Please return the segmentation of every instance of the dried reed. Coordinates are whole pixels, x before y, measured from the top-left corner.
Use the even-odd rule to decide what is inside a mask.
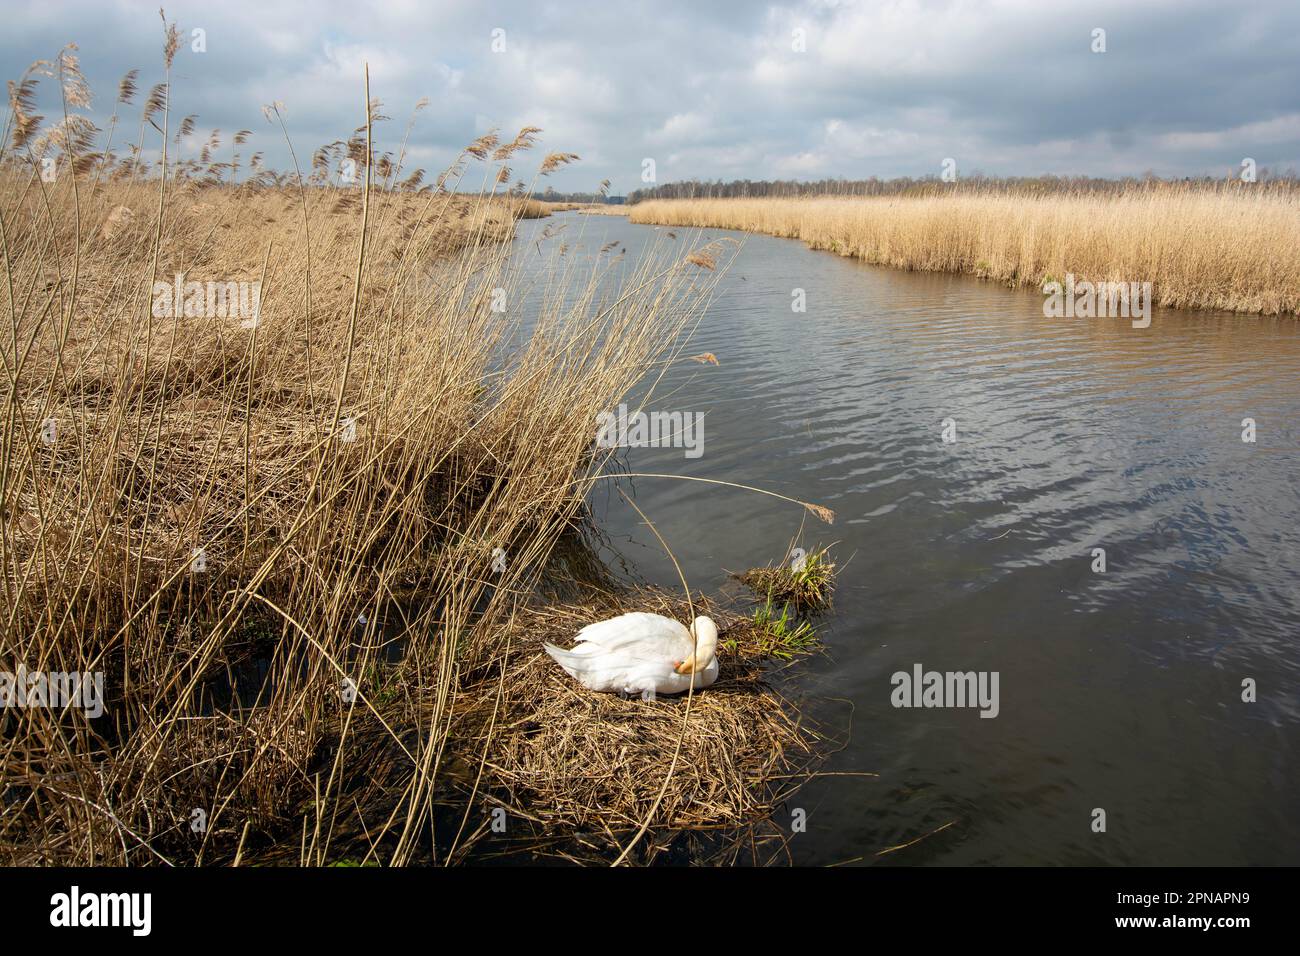
[[[497,192],[503,169],[541,132],[528,127],[510,142],[484,136],[431,185],[375,144],[379,102],[358,95],[360,127],[312,153],[311,170],[240,172],[214,132],[199,160],[170,155],[171,73],[141,103],[140,140],[123,158],[94,149],[74,109],[84,98],[73,58],[39,67],[12,89],[0,158],[0,230],[7,334],[0,335],[7,393],[0,443],[0,610],[5,615],[0,667],[105,673],[107,714],[31,707],[0,712],[0,858],[15,864],[164,864],[273,860],[320,864],[354,852],[390,864],[458,859],[475,827],[457,826],[446,845],[435,839],[464,764],[501,766],[500,785],[543,801],[561,785],[544,781],[547,760],[573,780],[582,759],[603,760],[628,729],[614,700],[583,701],[538,665],[533,619],[519,612],[548,568],[555,545],[583,523],[586,495],[608,462],[593,446],[595,412],[615,406],[645,374],[676,358],[715,278],[676,260],[648,260],[624,273],[615,296],[598,282],[556,290],[533,316],[521,315],[522,280],[508,252],[515,218],[538,212],[525,187]],[[664,809],[670,823],[729,820],[759,804],[742,792],[775,756],[758,752],[780,738],[767,696],[723,693],[698,711],[743,746],[732,763],[718,740]],[[177,315],[158,308],[159,291],[180,281],[260,283],[260,303],[254,315]],[[616,779],[531,814],[573,822],[605,800],[619,824],[640,805],[638,791],[615,804]],[[514,734],[514,724],[531,706],[549,741],[590,716],[581,746],[542,754]],[[62,77],[64,114],[55,137],[41,137],[33,83],[47,75]],[[668,732],[675,710],[666,703],[642,712],[647,732]],[[296,157],[281,103],[265,115]],[[500,728],[461,733],[489,705]],[[115,116],[132,103],[139,74],[124,79]],[[709,777],[712,796],[693,810],[690,788]],[[453,192],[481,164],[480,190]],[[169,68],[176,28],[164,26],[164,61]],[[543,160],[543,173],[576,158],[559,152]],[[245,149],[252,137],[241,130],[230,149]],[[655,752],[636,758],[647,773]]]
[[[970,274],[1018,286],[1036,287],[1069,274],[1092,281],[1152,282],[1154,301],[1161,306],[1216,309],[1268,314],[1300,312],[1300,193],[1263,184],[1228,183],[1212,189],[1165,184],[1110,194],[1080,192],[1043,195],[966,191],[944,196],[799,199],[743,198],[644,201],[630,207],[631,222],[742,230],[804,240],[811,247],[902,269]]]

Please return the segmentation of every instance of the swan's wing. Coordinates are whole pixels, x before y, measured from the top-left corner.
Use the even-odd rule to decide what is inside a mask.
[[[681,676],[674,673],[673,666],[693,652],[694,642],[687,628],[672,619],[652,613],[633,612],[587,626],[578,634],[575,646],[567,651],[545,644],[545,650],[566,671],[587,688],[602,691],[640,691],[653,688],[666,693],[675,693]]]
[[[675,675],[669,663],[642,660],[627,651],[604,652],[592,643],[584,643],[570,651],[565,651],[548,644],[544,645],[546,652],[571,676],[587,688],[598,691],[618,691],[635,692],[658,687]]]
[[[597,649],[609,653],[625,654],[640,660],[679,661],[690,655],[694,646],[694,641],[689,632],[682,624],[665,616],[644,612],[633,612],[589,625],[579,632],[574,653],[595,653]]]

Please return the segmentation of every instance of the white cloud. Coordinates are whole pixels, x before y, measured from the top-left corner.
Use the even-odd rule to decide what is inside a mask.
[[[1077,9],[1029,0],[890,0],[874,3],[795,2],[763,7],[740,1],[659,0],[579,9],[547,4],[402,0],[368,8],[346,0],[298,0],[294,2],[173,0],[167,10],[185,28],[200,24],[209,32],[207,54],[180,53],[174,73],[178,113],[198,112],[200,128],[253,128],[270,163],[287,164],[282,143],[260,121],[261,104],[282,100],[299,153],[348,134],[362,120],[362,66],[370,65],[372,91],[394,118],[380,137],[400,137],[409,108],[422,96],[431,97],[412,134],[411,152],[425,163],[452,156],[488,122],[510,134],[524,124],[544,127],[542,148],[577,152],[584,160],[551,178],[557,189],[589,189],[609,177],[616,193],[639,187],[641,158],[656,157],[659,179],[928,175],[946,155],[990,174],[1159,172],[1178,175],[1221,169],[1249,154],[1261,164],[1283,169],[1300,151],[1300,121],[1294,103],[1300,68],[1288,38],[1300,34],[1300,7],[1289,0],[1263,0],[1236,9],[1226,26],[1218,0],[1102,0]],[[75,38],[106,115],[118,77],[139,66],[144,87],[160,79],[160,26],[154,10],[80,0],[55,13],[37,6],[9,14],[0,41],[0,61],[8,78]],[[1108,53],[1089,52],[1091,29],[1108,29]],[[507,53],[491,53],[491,30],[506,29]],[[805,30],[806,52],[790,48],[794,28]]]

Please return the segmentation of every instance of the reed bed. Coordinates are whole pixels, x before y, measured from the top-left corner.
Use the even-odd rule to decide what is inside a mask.
[[[544,672],[528,606],[560,543],[582,535],[587,495],[613,454],[594,447],[596,412],[616,406],[647,375],[675,360],[717,277],[674,256],[623,270],[613,290],[591,269],[586,285],[553,288],[531,315],[508,250],[515,218],[535,212],[526,190],[497,191],[540,130],[480,138],[430,187],[376,145],[377,101],[359,90],[357,131],[315,152],[310,170],[237,179],[235,159],[171,165],[166,150],[176,125],[169,71],[179,34],[167,28],[164,77],[141,107],[141,142],[158,150],[152,167],[139,147],[118,158],[75,118],[89,96],[69,49],[45,67],[64,106],[53,135],[41,135],[28,77],[12,90],[0,164],[4,409],[0,438],[0,668],[104,674],[104,716],[76,708],[10,707],[0,711],[0,860],[22,864],[331,863],[345,858],[390,864],[460,860],[481,824],[473,795],[446,809],[466,767],[500,766],[504,792],[558,793],[541,759],[572,775],[584,760],[611,756],[599,736],[641,713],[660,737],[670,732],[675,704],[629,713],[563,686],[557,671]],[[717,745],[665,801],[668,821],[730,820],[757,803],[743,792],[766,767],[756,753],[772,700],[755,691],[698,704],[700,716],[745,743],[734,760]],[[255,316],[158,314],[158,286],[183,281],[260,282]],[[541,756],[512,735],[530,708],[550,739],[594,716],[581,749]],[[609,781],[547,811],[569,823],[618,799]],[[688,809],[703,774],[726,782],[715,812]],[[649,749],[637,756],[644,773],[667,774]],[[542,174],[576,157],[552,152],[537,167]],[[273,130],[289,136],[280,105],[267,107]],[[621,823],[643,807],[639,792],[622,805]],[[339,174],[348,159],[361,176],[345,186]],[[454,192],[481,169],[482,187]]]
[[[1212,188],[1159,184],[1115,194],[1069,193],[1042,195],[965,191],[945,196],[844,198],[736,198],[643,201],[630,207],[632,222],[691,227],[735,229],[803,240],[811,247],[901,269],[969,274],[1019,287],[1038,287],[1069,274],[1092,281],[1152,282],[1153,302],[1164,307],[1217,309],[1274,315],[1300,311],[1300,193],[1263,184],[1228,183]]]

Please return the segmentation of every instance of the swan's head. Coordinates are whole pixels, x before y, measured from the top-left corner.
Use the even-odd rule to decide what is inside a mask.
[[[690,629],[695,641],[695,652],[685,660],[678,664],[675,669],[678,674],[687,675],[704,670],[713,660],[716,653],[718,638],[718,631],[715,623],[708,616],[698,616],[694,621]]]

